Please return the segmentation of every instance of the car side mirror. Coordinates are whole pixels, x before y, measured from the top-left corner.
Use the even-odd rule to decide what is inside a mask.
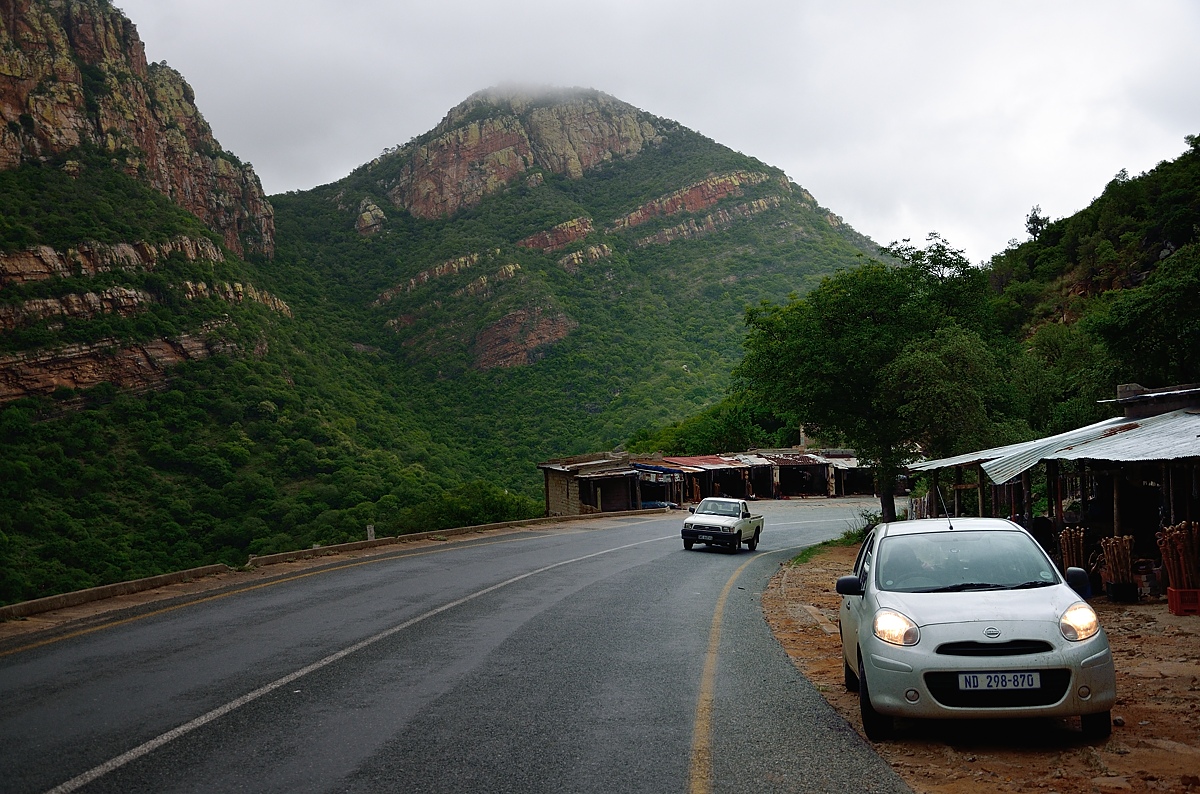
[[[1090,579],[1088,573],[1083,568],[1075,567],[1068,567],[1065,573],[1065,577],[1067,582],[1074,591],[1081,597],[1086,599],[1092,596]]]
[[[689,506],[688,510],[689,510],[690,513],[695,513],[696,509],[695,506]]]
[[[837,578],[835,586],[835,590],[839,595],[850,596],[863,596],[863,588],[862,583],[859,577],[855,575],[847,575]]]
[[[750,512],[746,511],[747,512],[742,512],[741,517],[741,518],[746,519],[750,518]]]

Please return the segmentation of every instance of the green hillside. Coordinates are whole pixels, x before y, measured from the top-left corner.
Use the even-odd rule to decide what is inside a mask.
[[[724,402],[681,420],[639,432],[629,441],[633,449],[695,454],[795,439],[798,426],[842,425],[839,398],[816,397],[803,384],[805,370],[837,371],[850,357],[832,351],[851,349],[864,356],[867,344],[849,341],[864,333],[874,342],[895,335],[876,355],[884,362],[869,373],[859,359],[843,374],[820,377],[834,395],[856,393],[876,417],[894,411],[895,454],[906,459],[950,455],[1070,430],[1112,414],[1117,384],[1134,382],[1152,388],[1200,382],[1200,138],[1187,136],[1187,152],[1136,177],[1121,172],[1086,209],[1052,222],[1035,207],[1026,220],[1027,240],[1013,243],[978,269],[934,233],[924,249],[907,243],[889,247],[897,267],[894,296],[880,322],[867,326],[858,318],[879,310],[880,290],[866,290],[870,304],[854,307],[849,298],[879,274],[866,267],[852,270],[821,284],[822,302],[814,306],[805,299],[771,303],[747,316],[757,330],[740,371],[739,388]],[[795,360],[785,357],[789,343],[799,350],[806,346],[778,329],[800,327],[824,305],[835,315],[814,347]],[[869,447],[866,440],[833,435],[823,441]],[[937,292],[959,281],[959,296],[948,302]],[[775,387],[789,379],[800,382],[774,396]],[[815,401],[807,412],[796,410],[803,396]]]
[[[131,391],[104,384],[82,392],[66,388],[0,405],[0,601],[8,602],[218,561],[242,565],[249,555],[359,539],[371,523],[380,535],[517,518],[541,513],[541,459],[616,446],[641,429],[679,419],[720,401],[740,353],[746,307],[808,289],[825,274],[852,265],[875,248],[772,168],[665,120],[644,116],[661,138],[634,156],[615,158],[575,178],[541,168],[447,217],[424,219],[392,204],[382,187],[402,163],[404,149],[315,190],[275,196],[276,257],[187,257],[173,253],[149,269],[119,269],[0,286],[0,308],[124,288],[146,296],[136,311],[27,321],[0,333],[0,352],[11,367],[18,357],[102,342],[127,349],[185,337],[200,339],[216,354],[175,366],[164,384]],[[44,244],[61,251],[87,243],[163,242],[182,236],[220,242],[187,212],[83,150],[0,174],[3,208],[0,247],[11,253]],[[675,211],[632,228],[614,228],[613,221],[645,204],[735,171],[753,174],[737,190],[695,211]],[[516,243],[580,216],[591,219],[592,233],[550,253]],[[186,292],[198,283],[249,285],[286,307]],[[379,232],[361,235],[355,224],[365,197],[387,214]],[[473,266],[379,297],[447,262],[472,255]],[[488,350],[486,343],[518,325],[524,348]],[[703,232],[691,240],[673,235],[689,223]],[[560,260],[578,251],[581,264],[567,268]],[[671,242],[644,242],[659,233]]]

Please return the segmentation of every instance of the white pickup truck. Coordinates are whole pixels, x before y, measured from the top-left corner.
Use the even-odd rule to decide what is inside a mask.
[[[751,515],[748,502],[739,499],[710,497],[702,500],[698,506],[688,509],[693,515],[686,519],[681,532],[684,548],[690,550],[696,542],[710,546],[724,546],[732,553],[736,553],[744,542],[752,552],[756,549],[764,524],[763,515]]]

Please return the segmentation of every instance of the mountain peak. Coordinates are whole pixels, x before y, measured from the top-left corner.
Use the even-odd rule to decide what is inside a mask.
[[[606,162],[636,156],[647,146],[658,144],[664,139],[650,116],[629,105],[596,90],[575,88],[500,86],[477,92],[451,110],[435,129],[373,164],[372,168],[389,161],[377,181],[392,203],[423,219],[447,216],[474,205],[518,179],[532,177],[539,172],[562,174],[574,180]]]

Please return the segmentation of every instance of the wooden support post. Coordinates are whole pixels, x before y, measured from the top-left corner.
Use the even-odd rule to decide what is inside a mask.
[[[1118,538],[1121,534],[1120,495],[1122,475],[1122,471],[1119,467],[1113,474],[1113,536]]]
[[[977,486],[976,490],[978,501],[978,517],[985,517],[985,497],[986,493],[984,487],[985,475],[980,463],[976,465]]]
[[[939,474],[936,469],[932,474],[932,481],[930,493],[930,518],[938,518],[940,514],[940,497]]]
[[[1081,526],[1086,523],[1085,519],[1089,511],[1089,480],[1088,469],[1086,461],[1079,461],[1078,470],[1080,493],[1080,522]]]
[[[1169,526],[1173,526],[1177,524],[1175,513],[1175,494],[1174,479],[1175,471],[1173,466],[1164,461],[1163,466],[1165,475],[1163,478],[1163,488],[1165,492],[1170,515]]]
[[[1062,513],[1061,486],[1059,464],[1057,460],[1050,460],[1046,462],[1047,480],[1047,489],[1048,505],[1056,534],[1061,533],[1064,528]]]
[[[961,517],[960,507],[961,501],[960,495],[963,475],[961,466],[956,466],[954,470],[955,472],[953,496],[953,517]]]

